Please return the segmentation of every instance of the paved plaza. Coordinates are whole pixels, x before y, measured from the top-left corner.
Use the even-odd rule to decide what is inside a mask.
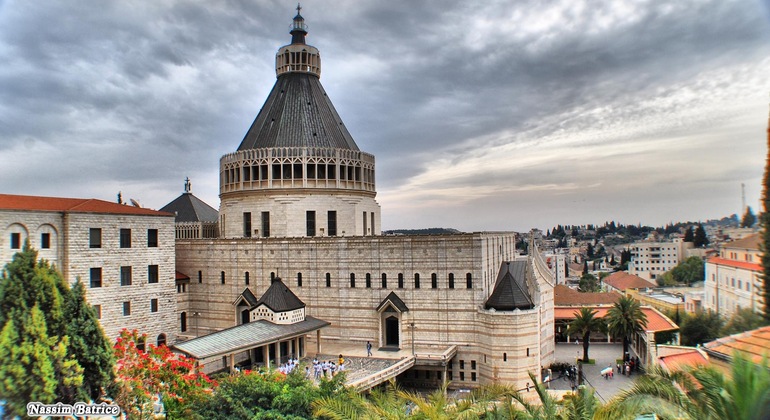
[[[606,402],[623,390],[631,388],[634,378],[639,374],[635,372],[629,377],[619,374],[614,370],[614,377],[610,379],[604,379],[599,372],[609,366],[615,369],[616,361],[622,354],[622,344],[591,343],[589,347],[589,357],[597,362],[593,365],[582,365],[586,384],[592,386],[595,390],[597,395],[602,402]],[[572,343],[560,343],[556,345],[555,361],[575,364],[578,357],[582,357],[583,346]],[[570,384],[569,380],[557,379],[551,382],[551,389],[560,390],[570,390]],[[555,378],[559,376],[554,372]]]

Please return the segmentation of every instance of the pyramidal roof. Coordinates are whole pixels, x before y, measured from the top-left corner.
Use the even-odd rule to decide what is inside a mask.
[[[277,80],[265,103],[239,146],[238,151],[264,148],[287,147],[310,147],[346,149],[358,151],[359,149],[320,83],[320,58],[315,47],[305,44],[306,25],[299,12],[294,19],[291,44],[280,48],[277,57]]]
[[[282,282],[280,278],[275,278],[270,286],[264,294],[260,298],[254,306],[255,308],[263,304],[274,312],[284,312],[302,308],[306,305]]]
[[[176,215],[175,222],[217,222],[218,218],[218,211],[207,204],[192,194],[189,179],[186,179],[185,186],[185,192],[160,210],[164,212],[172,213]]]
[[[519,261],[503,262],[501,266],[493,292],[485,304],[485,309],[494,309],[500,311],[511,311],[515,309],[532,309],[534,305],[525,281],[528,261],[524,260]]]

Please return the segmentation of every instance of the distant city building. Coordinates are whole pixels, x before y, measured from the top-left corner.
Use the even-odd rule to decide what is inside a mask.
[[[624,272],[618,271],[602,279],[602,284],[607,291],[615,291],[625,295],[628,290],[635,289],[640,289],[645,290],[654,288],[656,285],[638,276]]]
[[[628,265],[628,273],[638,276],[647,280],[654,280],[664,273],[672,269],[685,259],[685,250],[694,246],[691,242],[684,242],[680,240],[676,240],[672,242],[639,242],[631,244],[629,248],[631,252],[631,258]]]
[[[718,256],[708,259],[705,266],[705,280],[704,287],[705,293],[704,308],[716,311],[726,317],[731,317],[739,308],[749,308],[758,313],[762,313],[764,309],[764,300],[762,296],[762,280],[761,251],[760,247],[761,239],[761,234],[755,234],[739,240],[722,244]]]
[[[152,343],[171,342],[176,339],[176,324],[174,216],[168,213],[93,199],[59,198],[0,194],[0,226],[4,227],[0,240],[0,265],[5,266],[23,247],[26,240],[39,252],[38,256],[49,261],[62,273],[65,280],[72,285],[79,277],[86,289],[88,302],[95,308],[106,335],[114,340],[123,328],[134,329],[147,334]]]

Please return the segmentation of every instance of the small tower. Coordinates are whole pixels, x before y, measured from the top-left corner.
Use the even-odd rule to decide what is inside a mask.
[[[276,81],[262,108],[244,137],[236,152],[223,156],[220,161],[220,200],[219,225],[221,237],[229,238],[244,237],[254,238],[336,236],[368,236],[381,234],[380,206],[376,201],[374,156],[359,149],[320,83],[321,64],[318,49],[306,44],[307,28],[299,6],[290,28],[291,44],[280,47],[276,55]]]

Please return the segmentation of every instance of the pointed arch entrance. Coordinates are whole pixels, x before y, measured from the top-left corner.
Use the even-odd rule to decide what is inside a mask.
[[[405,304],[395,292],[391,292],[378,306],[376,309],[379,314],[379,328],[380,332],[379,341],[380,347],[398,349],[402,347],[402,336],[401,331],[402,321],[402,317],[405,312],[408,312],[408,308]]]
[[[384,324],[384,345],[387,347],[400,347],[400,321],[398,317],[393,315],[385,317]]]

